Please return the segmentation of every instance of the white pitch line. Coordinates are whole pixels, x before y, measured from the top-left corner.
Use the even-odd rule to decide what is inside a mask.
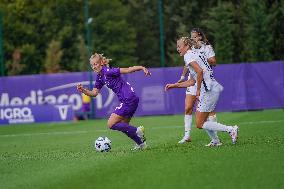
[[[239,123],[241,124],[252,124],[267,123],[276,123],[283,122],[284,120],[271,120],[267,121],[258,121],[244,122]]]
[[[14,137],[29,136],[46,135],[66,135],[79,134],[83,134],[93,132],[108,132],[108,130],[94,130],[92,131],[73,131],[67,132],[69,131],[61,132],[54,132],[38,133],[28,133],[18,134],[14,134],[0,135],[0,137]],[[149,130],[156,129],[163,129],[180,128],[184,126],[164,126],[162,127],[157,127],[149,128]]]
[[[78,134],[87,133],[87,131],[75,131],[69,132],[65,131],[67,132],[55,132],[39,133],[33,133],[17,134],[12,134],[4,135],[0,135],[0,137],[11,137],[26,136],[42,135],[61,135],[74,134]]]
[[[268,123],[275,123],[284,122],[284,120],[268,120],[266,121],[255,121],[245,122],[241,122],[238,124],[243,125],[255,124]],[[146,129],[157,129],[172,128],[176,128],[185,127],[181,125],[182,126],[168,126],[152,127]]]
[[[28,136],[45,135],[66,135],[79,134],[83,134],[93,132],[108,132],[108,130],[106,128],[105,130],[101,130],[85,131],[71,131],[55,132],[37,133],[30,133],[18,134],[14,134],[0,135],[0,137],[11,137]],[[284,122],[284,120],[269,120],[265,121],[258,121],[244,122],[238,123],[241,125],[255,124],[266,123],[275,123]],[[151,127],[147,128],[147,130],[166,129],[172,129],[179,128],[183,128],[184,126],[180,125],[182,126],[167,126]]]

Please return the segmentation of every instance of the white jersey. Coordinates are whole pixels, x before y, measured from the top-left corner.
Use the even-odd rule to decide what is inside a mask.
[[[192,62],[197,62],[197,63],[203,71],[203,79],[202,83],[201,90],[206,91],[210,90],[211,89],[212,81],[215,80],[213,76],[213,71],[210,66],[208,62],[206,57],[201,53],[197,51],[193,50],[188,50],[184,56],[184,60],[185,64],[189,70],[191,75],[196,82],[197,80],[197,74],[196,72],[191,65]]]
[[[206,57],[206,59],[207,59],[211,58],[215,56],[215,53],[211,45],[207,45],[203,43],[201,47],[199,49],[195,49],[194,47],[193,51],[196,51],[200,53]]]
[[[192,50],[188,50],[186,54],[184,56],[184,60],[186,65],[189,69],[193,77],[197,82],[197,74],[190,63],[195,62],[200,66],[203,71],[203,79],[201,85],[201,92],[199,97],[199,101],[197,107],[197,111],[202,112],[210,112],[214,111],[220,95],[223,89],[222,85],[221,85],[214,79],[213,75],[213,71],[210,66],[208,62],[206,57],[201,53],[197,51]],[[188,87],[188,90],[186,94],[195,95],[196,95],[196,85],[192,87]]]

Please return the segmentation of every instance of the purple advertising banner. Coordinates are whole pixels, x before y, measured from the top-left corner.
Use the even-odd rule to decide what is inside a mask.
[[[58,105],[45,104],[43,105],[36,105],[16,106],[0,107],[0,124],[9,124],[28,123],[41,122],[62,121],[69,121],[73,119],[73,113],[72,108],[68,108],[72,105],[66,105],[62,104]]]
[[[31,111],[35,122],[64,121],[72,120],[75,114],[82,111],[82,96],[76,89],[76,84],[81,83],[87,87],[89,86],[89,79],[90,73],[85,72],[79,73],[70,73],[39,75],[0,77],[0,124],[16,123],[21,123],[19,116],[28,115]],[[215,79],[224,86],[224,90],[221,95],[216,110],[219,111],[235,111],[250,110],[272,108],[284,108],[284,61],[269,62],[238,64],[218,65],[214,70]],[[164,93],[164,84],[177,82],[182,72],[182,67],[169,67],[167,68],[154,68],[149,70],[153,73],[151,77],[145,77],[143,72],[137,72],[121,76],[132,85],[140,100],[139,106],[134,116],[153,115],[178,114],[184,113],[184,107],[185,89],[173,89]],[[119,104],[116,96],[109,88],[103,87],[100,94],[94,100],[95,118],[107,118]],[[52,112],[49,116],[45,115],[46,112]],[[96,74],[92,72],[92,77],[95,78]],[[64,109],[58,107],[65,105]],[[22,108],[30,108],[30,110]]]

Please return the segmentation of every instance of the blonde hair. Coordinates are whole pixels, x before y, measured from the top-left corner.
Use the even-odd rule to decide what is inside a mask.
[[[181,41],[185,44],[184,45],[191,47],[189,48],[195,47],[193,48],[197,48],[198,45],[197,44],[194,40],[188,37],[181,37],[176,41]]]
[[[109,63],[112,59],[106,58],[108,57],[103,56],[103,53],[99,54],[101,53],[93,53],[95,54],[91,55],[90,60],[89,58],[90,61],[95,58],[97,57],[98,59],[98,61],[102,62],[102,65],[108,65]]]
[[[108,58],[107,58],[103,56],[103,64],[105,65],[109,65],[109,62],[113,60]]]

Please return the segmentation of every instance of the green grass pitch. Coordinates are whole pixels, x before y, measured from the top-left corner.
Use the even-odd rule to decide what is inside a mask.
[[[149,148],[145,151],[133,152],[129,150],[133,147],[132,141],[123,134],[106,128],[106,119],[68,123],[32,124],[28,125],[0,126],[0,189],[7,189],[11,188],[62,189],[73,188],[122,189],[159,188],[163,189],[202,188],[237,188],[259,189],[264,188],[275,189],[284,188],[284,110],[266,110],[266,111],[222,113],[217,114],[219,121],[226,124],[236,124],[240,126],[239,139],[236,145],[232,145],[229,135],[221,132],[219,136],[224,144],[220,147],[214,148],[204,147],[210,140],[203,130],[199,130],[194,127],[192,131],[192,142],[185,144],[177,144],[183,133],[183,115],[140,117],[133,118],[131,123],[136,126],[144,125]],[[100,136],[106,136],[112,140],[112,151],[108,153],[101,153],[95,152],[93,145],[95,139]]]

